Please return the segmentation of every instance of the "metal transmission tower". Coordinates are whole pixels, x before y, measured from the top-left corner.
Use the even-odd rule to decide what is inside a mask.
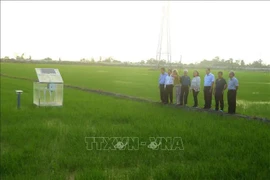
[[[166,63],[168,63],[170,67],[171,65],[171,45],[170,28],[169,16],[171,14],[169,13],[170,9],[169,0],[163,7],[163,12],[161,20],[161,27],[159,36],[158,45],[156,56],[156,60],[158,61],[158,69],[160,66],[160,61],[162,60],[166,60]]]

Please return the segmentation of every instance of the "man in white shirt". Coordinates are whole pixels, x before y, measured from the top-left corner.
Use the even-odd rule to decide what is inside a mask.
[[[172,76],[172,71],[170,68],[168,71],[168,74],[165,79],[165,104],[169,104],[168,103],[172,104],[173,102],[173,82],[174,78]]]
[[[204,78],[204,98],[205,102],[204,109],[209,109],[211,108],[212,98],[212,93],[215,79],[214,75],[210,72],[210,68],[207,68],[206,70],[206,74]]]
[[[237,91],[239,86],[239,82],[238,81],[236,77],[235,79],[235,74],[232,70],[229,74],[228,89],[227,97],[228,103],[228,113],[233,114],[235,114],[236,110],[236,99]]]

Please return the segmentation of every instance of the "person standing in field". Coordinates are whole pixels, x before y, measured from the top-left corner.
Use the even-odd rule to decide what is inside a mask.
[[[198,107],[198,99],[197,97],[200,90],[200,84],[201,80],[199,76],[199,73],[196,69],[193,73],[193,78],[191,82],[191,86],[190,90],[191,89],[193,93],[194,104],[193,107]]]
[[[229,74],[228,89],[227,95],[228,105],[228,113],[231,114],[235,114],[236,110],[236,97],[239,86],[238,80],[235,77],[235,73],[231,71]]]
[[[215,110],[218,111],[219,109],[219,104],[220,106],[220,111],[223,111],[224,107],[224,102],[223,97],[224,91],[227,87],[227,85],[226,81],[223,77],[223,72],[219,71],[221,72],[218,72],[218,77],[215,82],[215,87],[213,92],[215,99]]]
[[[176,98],[176,105],[180,105],[180,100],[181,90],[180,77],[177,70],[175,70],[177,69],[173,70],[172,76],[174,79],[175,94]]]
[[[168,73],[165,79],[165,104],[169,104],[168,103],[172,104],[173,102],[173,87],[174,79],[172,75],[172,70],[170,69],[169,68]]]
[[[205,102],[204,109],[209,109],[211,108],[212,98],[212,92],[214,84],[215,79],[214,75],[210,72],[210,68],[207,68],[206,70],[206,74],[204,78],[204,100]]]
[[[180,102],[180,105],[185,105],[185,106],[187,105],[187,101],[189,92],[189,88],[191,84],[190,77],[187,75],[188,71],[187,69],[184,70],[184,74],[181,78],[180,81],[182,85],[181,86]]]
[[[160,95],[160,99],[162,103],[165,103],[165,87],[164,89],[165,85],[165,81],[167,74],[165,71],[165,68],[161,68],[160,71],[161,72],[159,78],[159,85]]]

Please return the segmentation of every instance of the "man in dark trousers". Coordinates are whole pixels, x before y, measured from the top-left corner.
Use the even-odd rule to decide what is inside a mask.
[[[213,93],[215,97],[215,110],[218,111],[219,109],[219,103],[220,105],[220,111],[223,111],[224,107],[224,102],[223,97],[224,91],[227,87],[227,85],[226,81],[223,77],[223,72],[219,71],[221,72],[218,72],[218,77],[215,82],[215,87]]]
[[[182,85],[181,87],[180,100],[180,106],[183,105],[187,106],[185,105],[187,105],[187,101],[189,92],[189,88],[191,84],[191,81],[189,76],[187,75],[188,71],[187,69],[184,70],[184,74],[180,79],[180,81]]]
[[[173,83],[174,79],[171,74],[172,74],[172,70],[170,69],[168,69],[168,72],[165,81],[165,104],[169,103],[172,104],[173,102]]]
[[[236,110],[236,96],[239,85],[238,80],[233,76],[235,76],[234,72],[231,71],[229,74],[228,89],[227,97],[228,101],[228,113],[231,114],[235,114]]]
[[[160,71],[161,73],[159,77],[159,82],[160,98],[162,103],[165,103],[166,99],[165,98],[165,90],[164,85],[165,87],[165,81],[167,74],[165,71],[165,68],[161,68]]]
[[[214,75],[210,72],[210,68],[207,68],[206,70],[206,74],[204,78],[204,98],[205,102],[204,109],[209,109],[211,108],[212,98],[212,92],[214,84],[215,79]]]

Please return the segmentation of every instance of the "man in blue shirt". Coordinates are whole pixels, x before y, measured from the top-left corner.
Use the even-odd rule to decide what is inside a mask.
[[[233,76],[235,76],[234,72],[231,71],[229,74],[228,89],[227,95],[228,105],[228,113],[231,114],[235,114],[236,108],[236,96],[239,85],[238,80]]]
[[[165,90],[164,85],[165,87],[165,82],[167,74],[165,71],[165,68],[161,68],[160,71],[161,73],[159,77],[159,84],[160,94],[160,98],[162,103],[165,103],[166,99],[165,98]]]
[[[209,109],[211,108],[212,98],[212,92],[214,84],[215,79],[214,75],[210,72],[210,68],[207,68],[206,70],[206,74],[204,78],[204,98],[205,102],[204,109]]]
[[[187,69],[184,70],[184,74],[180,79],[180,83],[182,84],[181,88],[180,99],[180,105],[185,105],[185,106],[187,105],[187,101],[189,92],[189,88],[191,84],[191,81],[189,76],[187,75],[188,71]]]

